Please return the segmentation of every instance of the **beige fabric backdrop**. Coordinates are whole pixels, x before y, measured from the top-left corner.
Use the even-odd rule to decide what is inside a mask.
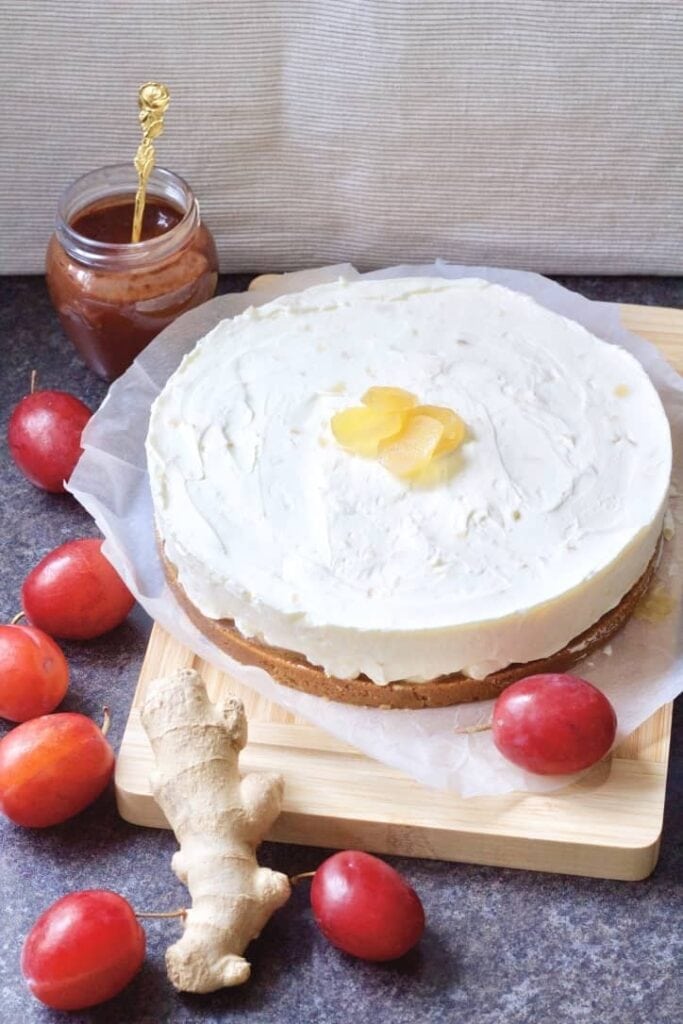
[[[142,81],[156,77],[169,83],[173,96],[158,161],[186,176],[200,198],[205,218],[217,237],[223,270],[279,270],[349,259],[362,268],[442,256],[455,261],[525,267],[548,272],[683,273],[681,218],[683,210],[683,2],[491,0],[223,0],[107,2],[96,0],[0,0],[2,147],[0,153],[0,272],[40,272],[58,193],[72,178],[94,167],[131,158],[137,144],[136,91]]]

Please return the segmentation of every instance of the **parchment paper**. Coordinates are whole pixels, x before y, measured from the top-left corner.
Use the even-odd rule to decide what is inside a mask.
[[[254,292],[219,297],[182,316],[155,340],[113,387],[84,432],[84,450],[68,488],[91,514],[106,539],[104,551],[148,613],[174,636],[236,679],[371,756],[431,786],[450,789],[464,796],[522,791],[548,791],[566,785],[576,777],[544,778],[530,775],[506,762],[493,746],[490,731],[467,733],[455,731],[489,721],[492,701],[443,709],[411,711],[365,709],[342,705],[280,686],[263,670],[238,664],[204,638],[180,609],[165,582],[156,549],[144,449],[150,405],[185,353],[219,321],[278,296],[343,276],[349,279],[412,276],[481,277],[531,295],[548,308],[576,320],[596,335],[633,353],[647,370],[662,398],[672,426],[675,464],[671,503],[673,523],[683,517],[679,489],[683,474],[683,382],[652,345],[622,329],[617,305],[592,302],[538,275],[517,271],[449,265],[439,261],[430,265],[396,267],[360,276],[349,264],[286,275]],[[675,610],[656,623],[635,617],[604,651],[577,665],[575,672],[589,679],[607,694],[617,710],[620,740],[683,689],[683,654],[679,624],[683,578],[683,530],[679,528],[665,544],[656,580],[676,602]]]

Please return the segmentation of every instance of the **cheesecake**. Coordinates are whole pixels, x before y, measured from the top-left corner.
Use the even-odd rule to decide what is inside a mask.
[[[636,358],[522,294],[478,279],[401,278],[329,283],[284,296],[218,324],[184,359],[153,404],[146,442],[156,528],[167,578],[190,617],[208,637],[239,661],[262,666],[279,682],[340,701],[387,707],[437,706],[493,696],[515,678],[538,671],[562,670],[606,640],[626,622],[656,566],[671,473],[671,433],[659,396]],[[416,412],[447,409],[465,428],[455,450],[440,445],[410,474],[395,473],[381,451],[399,448]],[[410,395],[415,408],[387,421],[394,432],[370,451],[340,443],[333,425],[346,410],[362,408],[365,395],[377,392]]]

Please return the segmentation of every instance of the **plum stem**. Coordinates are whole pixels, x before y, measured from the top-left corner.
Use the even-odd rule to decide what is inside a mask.
[[[21,609],[10,621],[10,625],[16,625],[21,619],[26,617],[25,612]]]
[[[289,881],[292,886],[296,885],[303,880],[314,877],[317,871],[310,871],[297,874],[289,877]]]
[[[31,395],[35,393],[37,380],[37,370],[32,368],[30,378],[30,393]]]
[[[106,737],[109,731],[111,724],[111,714],[110,709],[106,704],[103,708],[103,719],[101,727],[102,736]]]
[[[136,917],[141,918],[157,918],[155,919],[185,918],[187,914],[187,908],[180,908],[176,910],[164,912],[152,911],[135,911]]]
[[[470,734],[492,730],[493,719],[492,721],[492,717],[489,721],[475,725],[469,726],[456,727],[453,731],[457,734]]]

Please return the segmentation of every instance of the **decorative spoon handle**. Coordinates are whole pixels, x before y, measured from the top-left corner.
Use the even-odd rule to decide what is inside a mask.
[[[163,83],[149,82],[140,87],[138,100],[140,111],[139,116],[143,137],[135,156],[134,164],[138,174],[138,188],[136,194],[131,242],[136,243],[140,241],[145,203],[147,182],[155,164],[154,140],[162,134],[164,129],[164,116],[170,101],[170,94],[168,89]]]

